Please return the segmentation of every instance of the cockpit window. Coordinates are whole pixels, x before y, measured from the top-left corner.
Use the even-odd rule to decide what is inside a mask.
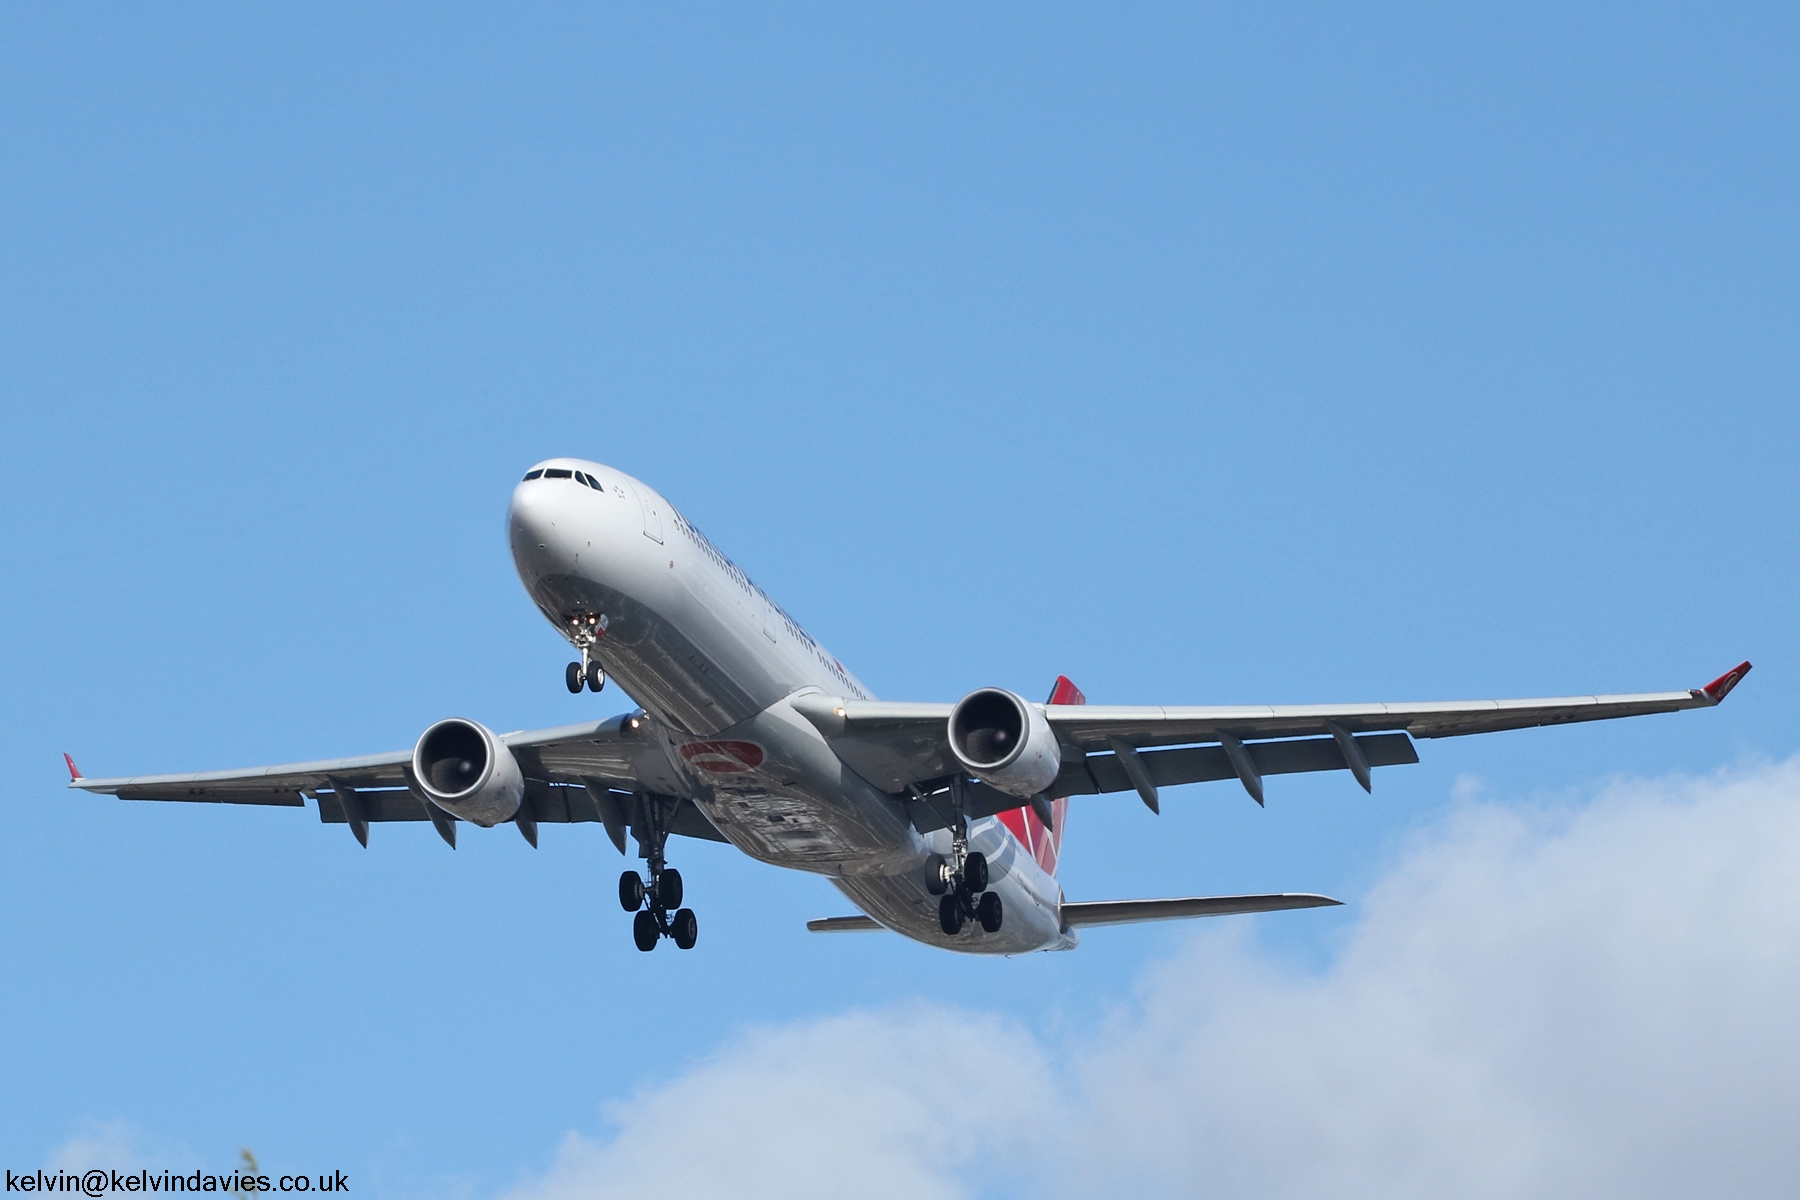
[[[587,485],[589,481],[588,477],[580,470],[576,470],[573,474],[575,481]]]
[[[568,469],[551,468],[544,471],[543,477],[547,479],[556,478],[567,479],[572,477],[572,471]]]
[[[596,490],[604,492],[606,487],[590,474],[587,478],[588,485]]]
[[[524,476],[525,482],[539,478],[544,473],[542,469],[534,469]]]

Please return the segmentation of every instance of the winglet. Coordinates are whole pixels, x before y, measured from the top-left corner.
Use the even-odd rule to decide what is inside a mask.
[[[68,753],[64,751],[63,756],[70,774],[72,784],[80,782],[83,778],[82,774]]]
[[[1707,685],[1701,690],[1711,703],[1716,704],[1723,700],[1751,669],[1752,665],[1749,661],[1745,661]]]

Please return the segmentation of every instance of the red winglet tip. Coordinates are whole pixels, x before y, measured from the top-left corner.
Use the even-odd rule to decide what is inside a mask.
[[[1751,669],[1752,665],[1748,660],[1712,681],[1701,690],[1715,703],[1721,702]]]
[[[1087,698],[1074,683],[1065,676],[1059,674],[1047,703],[1051,705],[1084,705]]]
[[[70,755],[65,751],[63,755],[71,776],[71,782],[77,782],[84,778]]]

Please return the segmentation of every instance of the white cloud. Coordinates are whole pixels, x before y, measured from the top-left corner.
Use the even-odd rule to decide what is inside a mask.
[[[1051,1045],[1004,1018],[920,1005],[759,1030],[691,1071],[614,1109],[611,1137],[569,1136],[549,1174],[515,1194],[521,1200],[642,1194],[759,1196],[1041,1194],[1079,1196],[1604,1196],[1791,1195],[1800,1189],[1800,1037],[1793,1012],[1800,993],[1800,761],[1704,780],[1618,783],[1581,805],[1522,807],[1462,797],[1442,823],[1415,841],[1360,905],[1361,919],[1335,962],[1319,975],[1293,973],[1259,951],[1243,923],[1204,923],[1178,955],[1148,971],[1130,1008],[1105,1026]],[[962,1063],[953,1085],[943,1063]]]
[[[133,1171],[143,1168],[161,1171],[194,1161],[194,1156],[186,1148],[153,1139],[142,1130],[128,1121],[84,1121],[69,1138],[51,1152],[44,1166],[46,1171],[68,1171],[78,1175],[90,1169]]]
[[[757,1032],[675,1081],[611,1108],[617,1134],[603,1143],[570,1134],[547,1177],[514,1193],[518,1200],[571,1200],[576,1197],[713,1196],[955,1197],[967,1194],[965,1174],[979,1158],[982,1173],[1002,1176],[1027,1165],[1007,1160],[1011,1127],[1040,1121],[1055,1090],[1041,1050],[1021,1029],[1004,1022],[920,1005],[871,1013],[858,1013]]]

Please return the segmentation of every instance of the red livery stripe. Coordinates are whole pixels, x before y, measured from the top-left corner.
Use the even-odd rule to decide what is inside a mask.
[[[997,814],[1002,823],[1034,858],[1041,868],[1051,875],[1056,873],[1068,802],[1066,796],[1051,799],[1052,827],[1046,828],[1029,806]],[[1051,705],[1085,705],[1085,696],[1076,685],[1065,676],[1059,675],[1047,702]]]

